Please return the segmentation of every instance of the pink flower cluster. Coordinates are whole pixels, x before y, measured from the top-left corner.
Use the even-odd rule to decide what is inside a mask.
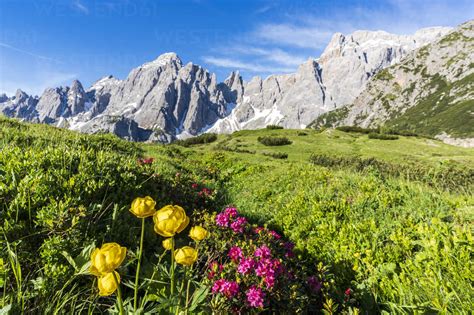
[[[261,309],[270,304],[273,298],[288,290],[287,284],[298,279],[291,264],[287,264],[289,259],[294,257],[294,243],[284,241],[278,233],[263,227],[250,228],[247,218],[239,215],[236,208],[229,207],[215,217],[215,222],[226,241],[224,247],[228,248],[227,257],[231,261],[224,266],[215,262],[210,266],[211,271],[208,276],[211,280],[212,294],[221,294],[228,298],[229,307],[237,313],[247,312],[249,308],[257,308]],[[307,288],[314,293],[320,292],[322,283],[317,276],[307,278]]]
[[[227,297],[227,298],[231,298],[238,294],[239,290],[239,286],[237,282],[233,281],[228,281],[224,279],[218,279],[214,284],[212,288],[212,293],[216,294],[217,293],[221,293]]]
[[[232,261],[236,262],[241,258],[243,257],[242,249],[241,248],[237,246],[233,246],[229,251],[228,255],[231,259]]]
[[[230,227],[236,233],[243,233],[245,228],[246,227],[248,223],[246,218],[245,217],[241,217],[239,216],[236,208],[230,207],[223,210],[225,211],[221,213],[216,216],[216,223],[218,226],[225,227]]]
[[[250,306],[252,307],[259,308],[263,308],[264,304],[265,293],[259,288],[255,286],[253,286],[247,290],[246,294],[247,300]]]

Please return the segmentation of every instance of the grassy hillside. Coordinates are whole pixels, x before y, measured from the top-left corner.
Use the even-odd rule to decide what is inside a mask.
[[[87,136],[42,125],[25,124],[0,118],[0,213],[3,237],[0,242],[0,286],[3,290],[0,305],[16,314],[24,310],[28,313],[106,313],[115,303],[112,297],[99,297],[91,276],[80,272],[70,263],[90,259],[82,254],[83,249],[106,242],[115,241],[128,248],[126,262],[120,270],[125,300],[131,301],[140,224],[128,211],[133,197],[151,195],[157,202],[157,208],[169,204],[180,204],[196,224],[198,216],[206,217],[228,205],[233,205],[254,224],[266,225],[296,244],[296,264],[304,273],[316,272],[323,287],[312,295],[302,292],[307,278],[299,278],[292,292],[297,298],[286,301],[287,291],[278,291],[282,303],[294,310],[314,309],[347,313],[360,309],[369,312],[412,313],[421,312],[468,313],[474,306],[472,259],[474,241],[470,225],[474,217],[473,183],[474,179],[474,150],[454,147],[427,138],[401,137],[396,140],[369,139],[367,134],[349,133],[333,130],[322,132],[311,130],[268,130],[246,131],[220,136],[212,143],[191,146],[173,145],[132,144],[107,135]],[[155,294],[147,304],[148,310],[157,312],[166,302],[164,286],[169,284],[168,275],[152,264],[163,252],[161,241],[151,227],[146,229],[142,276],[149,279],[155,270],[160,276],[158,283],[140,289],[139,296],[145,296],[149,289]],[[211,236],[200,251],[200,265],[204,264],[216,244],[232,243],[210,227]],[[287,137],[291,145],[266,146],[259,141],[262,137]],[[203,295],[198,309],[205,313],[215,306],[216,295]],[[194,280],[205,288],[212,285],[199,267],[195,269]],[[154,161],[143,163],[136,159],[153,156]],[[156,266],[168,266],[166,261]]]

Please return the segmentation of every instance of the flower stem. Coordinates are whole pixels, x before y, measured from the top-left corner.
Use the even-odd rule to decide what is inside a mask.
[[[173,298],[175,287],[175,267],[174,254],[175,248],[174,237],[172,237],[171,260],[171,286],[170,290],[171,292],[170,296]],[[172,306],[171,308],[171,314],[172,312]]]
[[[190,288],[190,284],[192,275],[192,265],[190,268],[186,270],[187,285],[186,290],[185,310],[185,315],[189,314],[188,313],[189,299]],[[189,274],[188,272],[189,270]]]
[[[120,284],[115,273],[115,271],[112,272],[116,284],[117,286],[117,296],[119,307],[119,314],[122,315],[124,314],[123,304],[122,297],[121,293]]]
[[[140,241],[140,245],[139,250],[137,267],[135,281],[134,302],[134,311],[136,312],[137,309],[138,297],[139,276],[140,272],[141,261],[143,249],[144,232],[145,228],[145,218],[142,218],[141,234]]]

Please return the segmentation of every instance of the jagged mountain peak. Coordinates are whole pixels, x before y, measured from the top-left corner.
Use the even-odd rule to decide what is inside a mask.
[[[145,68],[143,69],[161,67],[171,64],[174,64],[179,66],[180,68],[183,64],[182,61],[176,53],[172,52],[162,54],[154,60],[150,62],[144,64],[139,68]]]

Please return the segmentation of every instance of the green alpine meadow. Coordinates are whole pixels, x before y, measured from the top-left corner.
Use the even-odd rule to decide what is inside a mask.
[[[469,313],[473,305],[472,282],[474,151],[445,144],[437,140],[413,136],[400,136],[395,140],[370,139],[367,133],[329,129],[320,131],[310,130],[264,129],[214,137],[165,145],[131,143],[109,135],[84,135],[43,125],[30,124],[2,118],[0,122],[1,172],[0,192],[2,232],[1,270],[2,308],[6,312],[47,314],[120,312],[114,295],[101,296],[90,272],[92,250],[112,241],[127,249],[118,268],[124,312],[165,313],[180,306],[181,312],[198,313],[222,312],[240,299],[238,293],[229,301],[221,301],[230,291],[217,298],[213,293],[212,277],[235,277],[232,260],[221,252],[238,246],[247,251],[256,245],[268,249],[294,278],[278,275],[273,289],[264,296],[272,301],[264,306],[266,311],[314,313]],[[150,210],[168,205],[180,205],[191,220],[185,231],[175,234],[173,247],[191,243],[187,236],[190,226],[200,226],[210,234],[196,244],[198,255],[193,267],[175,268],[175,292],[171,295],[169,250],[161,244],[166,238],[154,232],[152,220],[144,222],[143,246],[139,247],[141,225],[138,214],[153,215]],[[245,221],[244,234],[237,234],[217,224],[215,215],[230,207]],[[136,270],[142,251],[137,311],[133,308]],[[156,203],[140,206],[131,204],[137,196],[152,196]],[[264,145],[258,139],[286,139],[285,145]],[[252,238],[255,229],[272,232],[261,240]],[[254,280],[242,274],[233,281],[241,286]],[[285,243],[281,255],[272,233]],[[187,286],[190,280],[187,302],[182,284]]]

